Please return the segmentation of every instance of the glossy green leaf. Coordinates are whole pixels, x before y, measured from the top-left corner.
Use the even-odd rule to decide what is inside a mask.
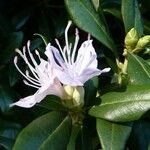
[[[150,84],[150,65],[142,58],[134,54],[130,53],[128,53],[128,57],[127,58],[128,62],[127,73],[130,79],[129,80],[130,82],[128,83],[135,85],[143,85]]]
[[[113,50],[115,50],[115,47],[113,41],[110,36],[110,35],[107,30],[103,20],[102,19],[99,15],[94,8],[92,2],[88,0],[75,0],[77,1],[71,0],[65,0],[65,3],[68,11],[70,15],[73,20],[77,25],[78,26],[85,31],[89,33],[101,42],[110,49]]]
[[[144,85],[142,86],[128,86],[126,91],[114,92],[110,92],[106,94],[104,94],[101,98],[102,101],[100,105],[94,106],[90,109],[89,114],[95,117],[117,122],[125,122],[130,121],[137,120],[143,116],[150,108],[150,85]]]
[[[64,114],[59,112],[51,112],[49,113],[44,115],[38,118],[32,122],[26,127],[22,130],[18,136],[15,144],[13,148],[13,150],[32,150],[37,150],[40,146],[48,137],[53,131],[57,128],[64,118]]]
[[[125,149],[125,147],[126,143],[131,131],[132,127],[128,125],[124,124],[118,124],[114,123],[101,119],[97,119],[96,122],[97,122],[96,125],[97,131],[102,147],[103,150],[121,150]]]
[[[143,33],[143,26],[140,12],[138,6],[139,8],[137,0],[122,0],[122,16],[125,28],[126,33],[129,32],[130,29],[134,27],[137,31],[139,36],[141,36]]]
[[[40,150],[65,150],[67,149],[67,145],[68,145],[71,133],[72,126],[72,122],[70,117],[67,116],[63,121],[55,130],[56,131],[51,132],[53,133],[49,135],[49,136],[43,143],[40,147]]]

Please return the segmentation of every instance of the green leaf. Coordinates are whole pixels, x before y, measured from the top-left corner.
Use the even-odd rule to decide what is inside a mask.
[[[9,81],[10,86],[14,86],[16,84],[20,78],[20,76],[17,70],[18,69],[16,69],[14,64],[10,64],[8,71],[8,75]]]
[[[149,33],[150,35],[150,21],[149,21],[145,19],[143,20],[144,22],[144,33],[148,35]]]
[[[13,102],[13,101],[16,97],[15,98],[16,93],[12,91],[9,87],[5,86],[0,86],[0,108],[2,112],[4,112],[8,110],[9,110],[9,104]]]
[[[13,148],[13,150],[37,150],[40,146],[54,130],[57,128],[64,118],[64,114],[59,112],[51,112],[49,113],[44,115],[38,118],[32,122],[26,127],[22,130],[18,136],[15,144]]]
[[[67,148],[67,144],[69,143],[69,139],[71,134],[72,124],[71,118],[67,116],[63,121],[55,130],[54,132],[53,130],[53,133],[49,135],[49,136],[43,143],[40,147],[40,150],[66,150]]]
[[[115,50],[115,47],[112,39],[106,28],[106,25],[103,23],[105,22],[99,15],[94,8],[92,2],[88,0],[75,0],[77,1],[71,0],[65,0],[65,3],[68,11],[70,15],[73,20],[77,25],[78,26],[83,30],[89,33],[93,36],[98,40],[101,42],[110,49],[113,50]],[[114,52],[115,54],[115,51]]]
[[[52,39],[53,35],[53,33],[51,29],[50,31],[51,23],[50,25],[48,21],[49,19],[46,13],[47,12],[42,11],[38,11],[37,14],[37,19],[36,17],[38,24],[39,25],[37,25],[39,29],[39,33],[45,37],[50,38],[48,39]]]
[[[94,106],[90,109],[89,114],[95,117],[102,118],[110,121],[121,122],[126,122],[130,121],[137,120],[143,116],[150,108],[150,85],[144,85],[142,86],[128,86],[126,91],[114,92],[110,92],[106,94],[104,94],[101,98],[102,101],[100,105]]]
[[[67,148],[67,150],[75,150],[76,142],[77,137],[80,130],[80,128],[81,126],[77,124],[74,124],[72,128],[72,130],[69,142]]]
[[[139,150],[147,150],[150,142],[150,122],[145,120],[140,120],[134,123],[134,124],[130,138],[130,147],[128,148]]]
[[[21,128],[20,125],[12,122],[7,121],[0,119],[0,145],[7,149],[8,150],[12,150],[13,145],[15,141],[15,139]]]
[[[130,80],[130,84],[135,85],[143,85],[150,84],[150,65],[142,58],[134,54],[130,53],[128,53],[128,57],[127,58],[128,62],[127,73],[130,79],[129,82]]]
[[[95,77],[89,80],[89,81],[85,83],[84,87],[85,91],[85,106],[88,106],[86,107],[91,106],[95,104],[95,101],[96,97],[95,99],[96,95],[98,86],[98,79],[99,78]]]
[[[57,110],[62,111],[60,110],[65,111],[68,109],[66,108],[62,105],[61,100],[59,97],[52,95],[48,96],[43,100],[43,101],[38,104],[37,105],[41,107],[43,107],[49,110]]]
[[[99,0],[92,0],[92,2],[94,6],[96,11],[98,10],[99,6]]]
[[[1,137],[0,135],[0,146],[2,146],[7,150],[12,150],[12,145],[13,147],[14,140],[11,140],[5,137]]]
[[[143,33],[143,26],[140,12],[138,7],[138,3],[137,0],[122,0],[122,15],[125,28],[126,33],[130,31],[131,28],[132,30],[133,26],[137,31],[137,32],[140,37]]]
[[[122,19],[121,13],[119,8],[113,8],[115,7],[111,8],[107,8],[103,9],[103,11],[113,15],[114,16],[120,20]]]
[[[118,124],[114,123],[101,119],[97,119],[96,122],[97,122],[96,126],[98,135],[101,143],[102,147],[103,150],[121,150],[125,149],[125,147],[126,143],[131,131],[132,127],[128,125],[124,124]]]
[[[21,126],[19,124],[8,121],[7,121],[0,119],[0,136],[3,137],[7,138],[8,139],[13,139],[13,141],[16,137],[21,128]]]
[[[9,35],[9,39],[10,40],[6,41],[5,46],[3,50],[0,54],[0,63],[8,63],[15,55],[15,48],[21,47],[20,46],[22,43],[24,34],[22,33],[24,32],[19,31],[21,32],[14,32]]]

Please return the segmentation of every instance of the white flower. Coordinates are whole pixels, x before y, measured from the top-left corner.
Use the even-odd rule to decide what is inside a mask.
[[[77,47],[79,39],[78,31],[76,28],[75,38],[75,42],[73,48],[72,47],[72,43],[69,44],[68,39],[68,32],[69,28],[71,25],[71,21],[69,21],[65,31],[65,42],[66,44],[64,48],[61,47],[58,40],[56,38],[56,42],[59,48],[59,50],[49,44],[48,45],[46,48],[46,52],[45,53],[49,59],[49,60],[52,64],[54,68],[56,75],[60,81],[62,83],[66,85],[75,86],[83,86],[84,83],[91,78],[99,75],[102,73],[110,71],[110,68],[106,68],[102,70],[98,69],[97,66],[97,56],[92,44],[92,40],[88,39],[87,41],[83,42],[77,53]]]
[[[30,47],[30,43],[28,40],[27,47],[27,51],[25,47],[23,49],[23,54],[20,50],[16,49],[16,51],[23,59],[28,66],[29,69],[31,73],[31,75],[30,75],[28,70],[27,69],[25,75],[19,68],[17,64],[18,57],[16,56],[14,60],[14,63],[17,69],[24,77],[25,78],[24,83],[27,85],[35,88],[38,89],[36,93],[30,96],[28,96],[19,100],[19,101],[9,105],[11,107],[15,105],[22,107],[29,108],[38,103],[48,95],[52,94],[61,97],[63,97],[64,91],[62,86],[60,82],[56,79],[54,73],[53,75],[53,70],[51,64],[40,57],[38,51],[35,51],[36,54],[39,60],[39,65],[37,62],[30,51],[29,45]],[[27,53],[28,52],[29,59],[27,58],[26,51]],[[30,63],[29,61],[30,59]]]

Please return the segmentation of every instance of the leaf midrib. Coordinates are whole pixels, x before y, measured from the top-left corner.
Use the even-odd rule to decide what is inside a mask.
[[[121,101],[117,102],[109,103],[100,104],[99,106],[112,105],[122,103],[126,103],[131,102],[129,103],[133,102],[137,102],[141,101],[144,102],[148,102],[149,101],[150,102],[149,100],[150,100],[150,99],[148,99],[146,100],[134,100],[128,101],[130,100],[126,101]]]

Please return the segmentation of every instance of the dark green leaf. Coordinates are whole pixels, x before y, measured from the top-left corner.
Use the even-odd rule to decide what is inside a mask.
[[[5,46],[2,52],[1,54],[0,52],[0,62],[3,63],[7,63],[14,57],[15,53],[15,48],[21,47],[20,46],[22,43],[24,34],[23,36],[23,32],[19,31],[21,32],[14,32],[9,35],[10,36],[9,39],[5,44]]]
[[[148,35],[149,33],[150,35],[150,21],[149,21],[145,19],[144,21],[143,19],[144,23],[144,33]]]
[[[117,18],[121,20],[122,18],[121,13],[119,8],[107,8],[103,9],[103,11],[108,13],[111,14]]]
[[[0,145],[4,147],[8,150],[12,150],[12,147],[15,141],[15,139],[20,130],[21,126],[20,128],[20,125],[12,122],[6,121],[0,119]]]
[[[29,10],[26,9],[26,10],[19,13],[17,15],[14,20],[14,25],[16,29],[16,30],[20,30],[26,23],[29,19],[30,17]]]
[[[40,148],[40,150],[65,150],[67,149],[67,145],[68,145],[71,133],[72,123],[71,118],[70,118],[67,116],[63,121],[53,132],[43,143]]]
[[[126,142],[130,134],[132,128],[130,128],[132,127],[125,124],[118,124],[114,123],[101,119],[97,119],[97,131],[102,147],[103,150],[123,150],[125,148]]]
[[[106,28],[106,25],[104,24],[104,20],[102,20],[102,19],[99,15],[94,8],[92,3],[88,0],[75,0],[77,1],[71,0],[65,0],[65,3],[69,13],[73,20],[77,25],[78,26],[85,31],[89,33],[101,42],[110,49],[112,50],[116,50],[115,49],[113,41],[110,36]]]
[[[129,32],[130,29],[134,27],[137,31],[137,32],[140,37],[143,33],[143,26],[140,12],[138,7],[138,3],[137,0],[122,0],[122,15],[125,28],[126,33]]]
[[[98,85],[98,79],[99,78],[95,77],[93,78],[87,82],[86,81],[84,88],[85,86],[85,106],[91,106],[95,104],[95,99],[97,91]]]
[[[59,110],[60,111],[61,110],[66,111],[67,110],[61,103],[61,99],[60,98],[56,96],[50,95],[51,96],[47,96],[41,103],[37,104],[38,106],[43,107],[49,110]]]
[[[0,107],[3,112],[8,110],[9,108],[9,104],[12,103],[15,98],[16,94],[16,93],[11,90],[11,89],[6,86],[0,86]]]
[[[127,72],[130,79],[130,84],[137,85],[141,85],[150,84],[150,65],[142,58],[134,54],[128,53],[128,59],[127,57],[128,63]]]
[[[54,33],[50,30],[50,26],[48,21],[48,17],[44,11],[39,11],[38,14],[37,18],[39,30],[39,33],[45,37],[50,38],[48,39],[52,39],[52,34]]]
[[[0,146],[2,146],[7,150],[12,150],[12,145],[13,147],[14,140],[13,140],[3,137],[0,136]]]
[[[59,112],[51,112],[49,113],[44,115],[38,118],[29,124],[28,126],[23,129],[17,138],[16,142],[13,148],[13,150],[37,150],[40,146],[47,138],[59,125],[64,118],[64,114]]]
[[[150,122],[148,121],[142,120],[140,120],[134,123],[134,124],[130,138],[130,144],[129,142],[131,150],[135,150],[133,149],[140,150],[147,150],[150,142]]]
[[[125,122],[130,121],[137,120],[143,116],[150,108],[150,85],[145,85],[141,86],[128,86],[127,90],[123,92],[111,92],[104,95],[101,98],[102,101],[100,105],[94,106],[90,109],[89,114],[95,117],[101,118],[112,121],[119,122]]]
[[[10,86],[14,86],[16,84],[20,78],[20,76],[17,70],[18,69],[16,69],[14,64],[10,64],[8,71],[8,75],[9,81]]]

